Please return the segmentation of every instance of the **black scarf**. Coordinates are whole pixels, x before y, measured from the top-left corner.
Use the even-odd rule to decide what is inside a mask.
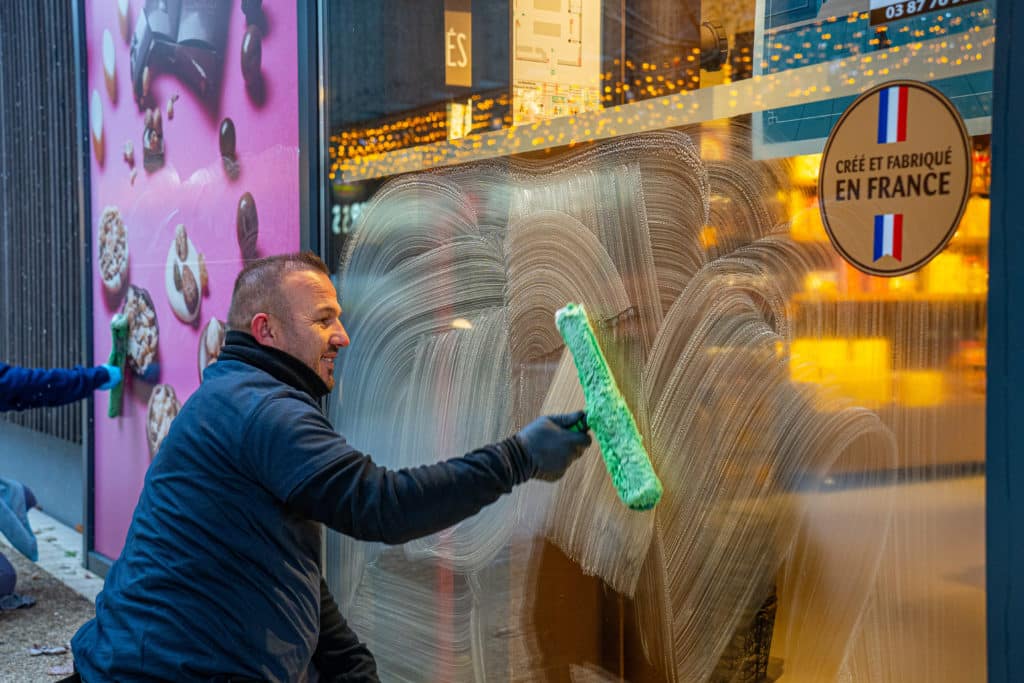
[[[270,374],[280,381],[309,394],[313,399],[318,401],[329,393],[329,389],[317,373],[292,355],[274,348],[260,344],[249,334],[233,330],[226,333],[226,340],[218,360],[236,360],[258,368]]]

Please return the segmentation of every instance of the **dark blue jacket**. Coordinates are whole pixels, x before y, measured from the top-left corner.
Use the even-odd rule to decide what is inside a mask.
[[[110,379],[108,371],[102,366],[88,368],[79,366],[69,369],[35,369],[13,366],[0,362],[0,412],[47,406],[57,406],[76,401],[85,397],[104,384]]]
[[[533,465],[514,438],[439,464],[394,472],[378,466],[334,431],[317,402],[328,390],[317,374],[293,357],[257,343],[250,335],[230,331],[219,361],[205,370],[203,383],[182,408],[149,469],[122,554],[113,565],[96,603],[96,618],[83,626],[72,641],[75,664],[85,681],[205,681],[233,677],[271,681],[305,681],[318,674],[321,680],[376,681],[374,658],[345,624],[320,574],[321,522],[354,538],[395,544],[439,531],[461,521],[533,475]]]

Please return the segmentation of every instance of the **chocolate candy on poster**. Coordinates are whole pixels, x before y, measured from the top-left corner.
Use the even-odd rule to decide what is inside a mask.
[[[177,224],[174,238],[169,248],[165,268],[165,288],[168,302],[176,317],[184,323],[197,324],[201,303],[201,298],[208,284],[208,275],[204,258],[188,235],[184,224]]]
[[[233,160],[236,158],[236,133],[234,124],[231,118],[226,118],[222,120],[219,133],[219,145],[221,156]]]
[[[227,328],[224,323],[213,316],[207,323],[201,332],[197,352],[197,359],[200,382],[205,368],[217,361],[225,341]]]
[[[214,95],[222,66],[222,56],[205,48],[178,45],[175,49],[175,56],[173,62],[176,68],[175,72],[179,78],[197,93],[201,99],[206,99]]]
[[[188,259],[190,248],[188,236],[186,231],[183,225],[179,224],[176,228],[174,242],[175,252],[179,260],[184,262]]]
[[[154,385],[147,402],[146,434],[150,450],[151,458],[156,456],[162,443],[169,431],[171,424],[181,410],[181,404],[172,385],[165,383]]]
[[[219,147],[225,171],[231,179],[235,179],[238,175],[239,169],[236,153],[236,135],[235,126],[231,118],[224,118],[221,123],[219,133]]]
[[[105,158],[105,139],[103,121],[104,115],[102,102],[98,91],[93,89],[90,100],[90,121],[91,141],[94,154],[98,165],[103,168]]]
[[[129,0],[118,0],[118,22],[119,32],[123,40],[127,43],[130,41],[131,37],[130,11]]]
[[[128,318],[129,330],[127,357],[127,365],[139,379],[152,383],[158,381],[160,370],[158,358],[159,338],[159,328],[155,308],[148,290],[134,285],[129,285],[120,311]]]
[[[238,204],[236,220],[236,227],[238,243],[245,260],[257,258],[258,216],[253,196],[250,192],[245,192],[241,197]]]
[[[251,24],[247,28],[242,40],[241,51],[241,68],[244,79],[248,87],[258,87],[262,81],[262,31],[258,26]]]
[[[200,298],[200,293],[199,284],[189,265],[183,265],[180,273],[181,281],[180,291],[184,300],[188,315],[194,316],[198,310]]]
[[[96,233],[99,250],[98,268],[104,288],[112,295],[118,295],[128,280],[129,251],[127,230],[118,206],[110,205],[103,209],[96,228]]]
[[[143,165],[146,171],[150,173],[163,167],[165,159],[161,109],[155,109],[147,109],[144,118],[143,147]]]
[[[106,89],[111,102],[117,104],[117,76],[115,46],[112,35],[109,30],[105,29],[102,35],[102,64]]]
[[[253,25],[258,27],[261,31],[263,36],[266,36],[268,27],[265,13],[263,11],[263,4],[262,0],[242,0],[241,3],[246,25]]]

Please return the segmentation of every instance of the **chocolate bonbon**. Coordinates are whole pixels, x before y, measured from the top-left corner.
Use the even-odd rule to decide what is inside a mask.
[[[149,382],[155,381],[159,374],[159,365],[156,360],[159,342],[159,328],[155,309],[149,291],[135,285],[129,285],[121,311],[129,320],[129,332],[127,358],[128,365],[137,376]]]
[[[147,411],[146,432],[151,458],[157,454],[162,443],[169,431],[171,424],[181,409],[181,404],[172,385],[164,383],[155,386],[150,394],[147,404]]]
[[[147,172],[153,172],[164,165],[164,144],[162,118],[160,108],[147,109],[144,118],[143,147],[143,165]]]
[[[198,312],[200,294],[197,280],[191,269],[188,265],[183,265],[181,273],[181,292],[188,316],[193,316]]]
[[[119,31],[123,40],[129,43],[131,36],[130,11],[129,0],[117,0],[118,9],[117,14]]]
[[[103,123],[103,106],[98,90],[93,90],[91,95],[90,104],[90,134],[93,151],[98,164],[101,168],[104,164],[105,156],[105,143]]]
[[[264,36],[267,34],[267,22],[265,13],[263,11],[263,5],[262,0],[242,0],[241,4],[243,13],[245,17],[245,21],[247,25],[254,25],[258,27]]]
[[[174,245],[176,254],[179,260],[183,261],[187,260],[189,253],[189,240],[185,229],[183,225],[180,224],[176,227]]]
[[[247,86],[251,88],[260,86],[262,79],[262,31],[258,26],[250,24],[247,28],[242,40],[240,61],[242,73]]]
[[[127,274],[129,255],[126,228],[118,207],[112,205],[104,208],[97,225],[97,240],[99,248],[99,270],[102,282],[107,291],[113,294],[119,293],[127,281]]]
[[[226,325],[215,317],[210,319],[201,332],[197,352],[197,359],[199,375],[201,381],[204,369],[218,360],[222,348],[225,342],[226,334]]]
[[[219,148],[225,170],[229,176],[233,179],[238,176],[238,168],[236,152],[236,132],[234,123],[231,118],[226,118],[222,120],[219,131]]]
[[[234,160],[236,152],[236,135],[235,126],[231,118],[226,118],[222,120],[219,132],[219,145],[221,156]]]
[[[245,260],[257,258],[258,220],[257,209],[251,192],[245,192],[240,198],[237,209],[236,226],[238,243]]]
[[[175,235],[168,251],[165,274],[165,286],[168,302],[177,318],[186,323],[195,323],[199,314],[202,296],[207,284],[205,260],[188,235],[184,224],[178,224],[175,229]]]
[[[102,59],[105,84],[108,95],[112,103],[117,103],[117,83],[116,60],[114,44],[112,36],[109,30],[105,29],[102,35]]]

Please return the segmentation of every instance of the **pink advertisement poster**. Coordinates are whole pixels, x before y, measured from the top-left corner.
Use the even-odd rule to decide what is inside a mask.
[[[128,364],[121,416],[108,418],[109,393],[97,391],[95,408],[94,509],[94,550],[112,559],[119,555],[149,465],[178,410],[200,383],[202,369],[218,356],[234,280],[247,259],[299,249],[300,238],[297,21],[295,4],[226,0],[89,0],[85,4],[89,120],[94,363],[106,363],[111,347],[110,318],[120,311],[129,319]]]

